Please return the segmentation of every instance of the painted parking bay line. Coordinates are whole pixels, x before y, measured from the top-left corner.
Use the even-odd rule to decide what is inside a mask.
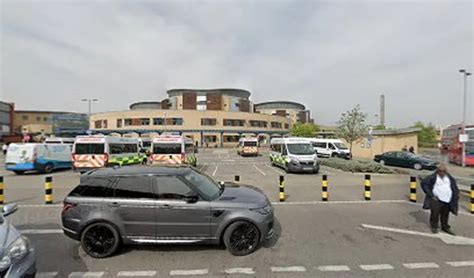
[[[40,273],[36,273],[36,278],[49,278],[56,277],[58,274],[58,272],[38,272]]]
[[[454,267],[472,266],[474,266],[474,261],[453,261],[449,262],[446,262],[446,264],[447,264]]]
[[[246,274],[250,275],[255,274],[255,270],[254,272],[253,268],[243,267],[239,267],[237,268],[229,268],[224,271],[227,274]]]
[[[289,266],[287,267],[271,267],[271,271],[274,272],[306,272],[306,268],[302,266]]]
[[[388,264],[372,264],[370,265],[360,265],[360,268],[367,271],[380,270],[392,270],[395,268],[392,265]]]
[[[194,269],[192,270],[174,270],[170,271],[170,276],[192,276],[203,275],[207,275],[208,273],[208,269]]]
[[[330,272],[351,271],[350,270],[350,268],[346,265],[328,265],[324,266],[319,266],[318,269],[319,271]]]
[[[439,265],[435,263],[431,262],[424,262],[422,263],[406,263],[402,264],[405,268],[410,269],[418,269],[435,268],[439,268]]]
[[[36,234],[62,234],[63,232],[63,230],[61,229],[23,229],[25,230],[20,230],[20,233],[23,234],[27,235]]]
[[[118,272],[117,276],[124,277],[144,277],[155,276],[157,273],[157,271],[122,271]]]
[[[434,234],[415,231],[403,229],[395,228],[380,226],[365,224],[361,224],[361,226],[367,229],[371,229],[385,231],[398,233],[405,234],[422,236],[432,238],[437,238],[441,240],[447,244],[458,245],[474,245],[474,239],[460,236],[453,236],[448,234],[442,233]]]
[[[264,176],[266,176],[266,173],[264,172],[259,168],[258,168],[256,164],[254,162],[253,166],[258,172]]]
[[[68,277],[71,278],[94,278],[103,277],[105,273],[103,272],[71,272]]]

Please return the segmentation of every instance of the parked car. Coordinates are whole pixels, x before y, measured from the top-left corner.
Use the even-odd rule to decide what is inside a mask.
[[[437,168],[438,162],[428,158],[413,154],[409,152],[403,151],[390,151],[392,152],[387,152],[380,155],[376,155],[373,160],[383,165],[412,168],[418,170],[426,169],[429,170],[433,170]]]
[[[9,222],[7,218],[10,214],[14,213],[17,209],[17,205],[11,203],[3,206],[2,213],[0,216],[0,277],[35,277],[36,273],[36,262],[34,249],[27,238],[21,235]]]
[[[92,257],[101,258],[111,256],[118,248],[121,243],[128,244],[175,243],[180,244],[195,243],[224,244],[233,255],[242,256],[254,252],[265,239],[272,237],[274,218],[273,207],[264,193],[255,187],[231,183],[216,182],[206,175],[189,166],[148,166],[142,167],[132,166],[120,168],[105,168],[85,173],[81,176],[79,185],[65,198],[62,213],[62,222],[64,233],[71,238],[80,241],[85,252]]]

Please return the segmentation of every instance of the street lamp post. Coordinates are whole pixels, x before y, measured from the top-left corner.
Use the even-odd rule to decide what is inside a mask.
[[[92,110],[92,102],[96,102],[99,100],[97,99],[81,99],[82,102],[88,102],[88,117],[90,118]]]
[[[467,77],[473,74],[464,69],[460,69],[459,72],[464,75],[463,76],[463,111],[462,130],[462,134],[466,134],[465,130],[466,126],[467,112]],[[462,142],[462,167],[465,167],[465,146],[466,142]]]

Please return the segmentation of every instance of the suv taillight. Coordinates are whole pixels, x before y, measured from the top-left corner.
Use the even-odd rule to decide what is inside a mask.
[[[63,203],[63,207],[62,211],[63,213],[70,209],[71,208],[72,208],[76,206],[76,204],[71,203],[64,201]]]

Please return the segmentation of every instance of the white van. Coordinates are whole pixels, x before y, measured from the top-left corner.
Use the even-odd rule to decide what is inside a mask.
[[[351,159],[352,155],[349,149],[343,141],[339,139],[335,139],[313,138],[306,138],[312,145],[318,156],[323,157],[338,157],[347,159]]]
[[[75,140],[74,138],[58,137],[49,137],[51,138],[47,138],[44,142],[46,144],[70,144],[72,147],[72,143],[73,145]]]
[[[56,169],[72,168],[71,151],[70,145],[66,144],[56,144],[52,143],[48,144],[40,143],[29,143],[19,144],[11,143],[8,148],[5,165],[6,169],[14,172],[17,174],[22,174],[27,171],[38,171],[44,173],[50,173]]]
[[[282,167],[287,172],[306,172],[319,173],[320,163],[312,146],[305,138],[293,138],[275,138],[271,139],[270,146],[271,147],[270,158],[272,165]]]
[[[197,163],[196,150],[192,140],[190,138],[179,135],[163,135],[152,138],[150,164],[169,164],[173,165],[178,164],[188,164],[196,167]]]
[[[259,154],[258,143],[259,143],[257,138],[253,137],[251,138],[243,138],[239,139],[239,143],[237,151],[237,154],[243,156],[258,156]]]
[[[145,163],[146,161],[146,155],[140,152],[139,143],[138,138],[128,138],[99,135],[92,135],[88,136],[77,136],[73,148],[73,152],[72,156],[74,169],[82,172],[91,169],[117,165],[121,166],[125,165]]]

